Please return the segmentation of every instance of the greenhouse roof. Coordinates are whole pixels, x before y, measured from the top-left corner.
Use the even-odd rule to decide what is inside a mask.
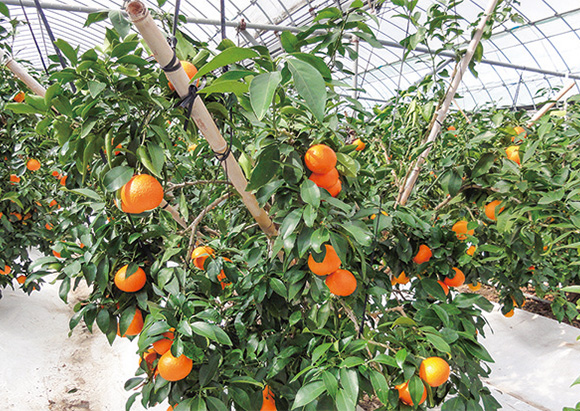
[[[478,77],[470,73],[465,76],[459,93],[463,98],[457,101],[462,108],[471,109],[490,103],[496,103],[501,106],[533,106],[551,96],[547,93],[550,89],[561,87],[571,79],[580,79],[580,4],[575,0],[526,0],[523,6],[513,5],[525,22],[519,23],[509,21],[495,28],[490,38],[483,41],[484,51],[482,63],[477,67]],[[403,51],[398,43],[409,34],[405,19],[395,16],[403,11],[400,7],[374,0],[364,0],[365,8],[378,17],[377,36],[385,47],[379,49],[361,41],[358,61],[360,98],[371,104],[384,102],[393,96],[398,88],[406,88],[433,72],[433,67],[452,63],[454,54],[450,52],[433,58],[427,49],[419,48],[403,60]],[[286,29],[295,29],[312,22],[314,13],[326,7],[346,8],[353,0],[225,0],[226,36],[241,45],[264,44],[274,53],[280,49],[279,33]],[[111,23],[106,21],[83,27],[88,13],[105,10],[120,10],[122,1],[54,0],[40,0],[40,4],[56,38],[61,38],[83,50],[102,44],[105,27]],[[179,11],[189,22],[180,28],[196,39],[215,45],[221,40],[220,0],[183,0]],[[35,5],[35,0],[0,0],[9,6],[11,16],[23,20],[27,17],[44,59],[54,52]],[[22,26],[17,34],[13,48],[17,58],[31,61],[40,67],[40,58],[29,29]],[[461,23],[465,29],[483,11],[486,1],[464,0],[456,6],[457,14],[466,18]],[[418,10],[425,16],[426,9],[436,0],[418,0]],[[169,0],[161,7],[165,12],[174,13],[175,1]],[[149,7],[156,8],[158,2],[146,1]],[[464,37],[457,42],[467,44],[470,38]],[[342,80],[353,84],[354,79],[346,77]],[[246,23],[246,30],[240,30],[241,21]],[[353,90],[343,90],[351,95]],[[577,84],[574,91],[580,92]]]

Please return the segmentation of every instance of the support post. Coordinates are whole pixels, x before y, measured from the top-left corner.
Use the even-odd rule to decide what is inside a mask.
[[[165,37],[156,24],[144,3],[139,0],[134,0],[127,3],[126,10],[131,20],[139,31],[152,52],[157,62],[163,67],[170,63],[175,53],[168,44]],[[229,155],[222,163],[233,185],[240,195],[244,203],[263,231],[269,236],[277,236],[277,229],[265,210],[260,207],[254,195],[246,191],[247,181],[239,164],[233,156]],[[197,97],[194,102],[191,117],[194,121],[214,152],[219,153],[225,153],[228,147],[226,142],[216,125],[201,98]],[[189,78],[183,69],[179,67],[178,71],[166,73],[168,78],[174,86],[179,95],[183,98],[189,93]]]
[[[573,81],[571,81],[555,96],[553,100],[545,104],[532,118],[527,124],[527,127],[530,127],[544,115],[553,107],[555,106],[557,102],[561,99],[577,84]]]
[[[46,91],[42,85],[35,79],[31,76],[28,73],[22,66],[10,57],[5,64],[10,71],[19,79],[26,84],[26,85],[31,91],[40,96],[44,98]],[[5,55],[4,50],[0,48],[0,61],[2,61]]]
[[[397,200],[396,205],[405,205],[414,187],[420,172],[425,161],[431,150],[432,145],[435,141],[441,129],[443,123],[448,113],[451,104],[462,80],[464,74],[467,70],[470,62],[482,37],[484,29],[499,0],[490,0],[487,8],[477,28],[459,67],[454,76],[447,92],[443,103],[437,114],[436,119],[425,143],[432,143],[419,156],[416,161],[413,169],[405,181],[403,191]]]

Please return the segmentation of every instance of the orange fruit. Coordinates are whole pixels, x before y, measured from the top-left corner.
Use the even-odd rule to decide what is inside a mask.
[[[519,146],[511,146],[506,149],[506,154],[508,159],[513,161],[520,165],[519,148]]]
[[[21,178],[13,174],[11,174],[10,177],[10,181],[12,184],[19,183],[21,180]]]
[[[145,360],[148,369],[151,370],[153,369],[153,363],[157,358],[157,353],[152,349],[147,349],[143,355],[143,356],[139,358],[139,365],[141,364],[142,360]]]
[[[371,220],[374,220],[376,218],[376,214],[372,214],[370,217]],[[387,214],[384,210],[380,212],[382,213],[380,214],[382,214],[388,217],[388,212]]]
[[[185,71],[187,75],[190,80],[196,75],[198,71],[196,67],[191,63],[187,61],[181,61],[181,65],[182,67]],[[175,89],[172,83],[168,81],[168,85],[170,89],[170,90],[175,91]],[[197,86],[199,86],[199,80],[198,78],[196,85]]]
[[[162,334],[163,337],[152,344],[154,351],[161,355],[165,354],[170,348],[173,342],[174,338],[174,333],[170,331]]]
[[[408,380],[406,383],[395,386],[396,389],[398,390],[399,396],[400,401],[407,405],[413,406],[413,402],[411,398],[410,392],[408,388]],[[427,396],[427,391],[425,387],[424,386],[424,391],[420,401],[419,405],[423,403],[425,400]]]
[[[4,270],[0,269],[0,274],[4,275],[8,275],[11,271],[11,267],[10,267],[7,265],[5,265]]]
[[[335,197],[341,192],[342,188],[342,184],[340,180],[336,180],[338,181],[331,187],[326,190],[330,193],[331,197]]]
[[[22,91],[21,91],[15,95],[13,99],[15,102],[20,103],[24,101],[25,99],[25,93]]]
[[[65,176],[61,176],[60,181],[60,185],[64,186],[66,185],[66,181],[68,176],[66,174]]]
[[[54,199],[49,203],[49,207],[53,207],[53,206],[57,205],[56,199],[55,201]]]
[[[195,144],[192,144],[188,146],[188,150],[189,152],[194,151],[197,147],[199,145]]]
[[[392,285],[397,284],[405,284],[409,283],[410,280],[409,279],[406,275],[404,271],[398,276],[397,277],[393,277],[391,281]]]
[[[21,275],[17,277],[17,282],[20,284],[24,284],[26,280],[26,276],[25,275]]]
[[[437,357],[429,357],[422,361],[420,367],[420,371],[419,375],[422,380],[432,387],[437,387],[443,384],[448,380],[450,373],[450,368],[448,363],[444,359]]]
[[[229,286],[233,283],[229,282],[226,282],[227,277],[223,269],[220,273],[217,277],[217,278],[220,282],[222,289],[222,290],[226,288],[225,287]],[[228,258],[224,258],[225,261],[231,262],[232,261]]]
[[[143,323],[143,318],[142,313],[137,307],[135,313],[135,314],[129,326],[126,331],[121,337],[138,335],[142,331],[144,322]],[[120,333],[119,323],[118,328],[117,335],[121,336]]]
[[[470,283],[467,284],[468,288],[473,291],[477,291],[482,288],[480,287],[482,286],[481,282],[477,282],[476,284]]]
[[[326,145],[322,144],[318,144],[310,147],[305,154],[305,164],[310,171],[320,174],[325,174],[331,171],[336,166],[337,158],[335,151]]]
[[[514,314],[514,310],[513,307],[510,311],[505,314],[504,315],[504,316],[509,318],[513,316]]]
[[[515,128],[514,126],[514,132],[515,132],[519,135],[524,134],[522,138],[524,138],[524,140],[527,136],[527,134],[524,128],[520,126],[516,126]],[[512,141],[516,140],[515,139],[515,137],[512,137]]]
[[[35,159],[29,159],[27,162],[26,166],[28,170],[32,171],[36,171],[40,169],[41,165],[39,161]]]
[[[323,188],[328,189],[332,187],[336,184],[339,179],[339,174],[336,168],[332,168],[329,172],[324,174],[312,173],[309,179],[315,183],[319,187]]]
[[[329,289],[331,293],[340,296],[348,296],[352,294],[356,290],[357,286],[357,281],[353,274],[347,270],[339,269],[327,276],[325,282]]]
[[[467,238],[467,234],[473,236],[474,234],[474,229],[470,230],[467,229],[468,222],[464,220],[460,220],[453,225],[452,229],[456,234],[457,238],[460,240],[466,240]]]
[[[449,289],[447,285],[443,282],[439,280],[436,282],[438,282],[441,287],[442,287],[444,292],[446,296],[449,294]]]
[[[430,248],[426,245],[422,244],[421,246],[420,244],[419,250],[415,257],[414,256],[413,261],[417,264],[422,264],[429,261],[432,256],[432,252]]]
[[[452,125],[453,126],[450,126],[446,129],[449,131],[456,131],[456,127]]]
[[[16,219],[20,221],[21,219],[22,221],[22,215],[19,213],[13,212],[9,213],[14,216],[15,216]]]
[[[477,247],[473,245],[471,245],[466,252],[468,255],[473,256],[473,255],[475,252]]]
[[[366,145],[361,139],[355,139],[352,144],[356,145],[355,151],[361,151],[365,149]]]
[[[56,250],[52,250],[53,255],[58,258],[62,258],[60,253],[55,251]]]
[[[160,357],[158,364],[158,369],[161,377],[168,381],[176,381],[181,380],[187,377],[193,368],[193,364],[192,360],[183,355],[176,358],[171,354],[171,350],[169,350]]]
[[[144,286],[146,282],[146,274],[142,268],[138,267],[135,273],[130,276],[126,278],[126,272],[129,265],[125,265],[117,271],[115,275],[114,282],[117,287],[121,290],[127,292],[135,292],[141,290]]]
[[[174,409],[174,407],[170,405],[167,409],[166,411],[173,411]],[[176,405],[178,405],[177,403]]]
[[[123,148],[122,145],[123,144],[119,144],[114,148],[118,149],[122,149]],[[121,151],[119,150],[114,150],[114,155],[117,155],[121,153]]]
[[[311,253],[309,256],[308,261],[308,265],[311,271],[315,274],[321,276],[329,275],[339,269],[341,264],[341,261],[332,245],[325,244],[326,252],[325,256],[322,262],[318,263],[314,259]]]
[[[452,278],[445,278],[444,281],[445,284],[450,287],[458,287],[464,284],[465,278],[465,276],[463,272],[459,269],[455,267],[451,269],[455,271],[455,276]]]
[[[47,223],[46,222],[45,227],[47,230],[51,230],[53,229],[53,225],[49,224],[51,223]]]
[[[54,171],[50,174],[54,177],[58,178],[60,177],[60,173],[58,171]]]
[[[487,217],[491,220],[496,221],[497,217],[496,216],[496,207],[502,202],[499,200],[494,200],[485,206],[485,213]],[[501,213],[504,209],[504,207],[501,207],[497,212],[497,214]]]
[[[195,266],[200,269],[204,270],[204,264],[206,259],[210,256],[213,258],[216,255],[213,249],[207,246],[196,247],[192,253],[191,259],[193,260]]]
[[[512,301],[513,301],[513,305],[517,307],[522,308],[525,306],[526,302],[525,298],[524,297],[523,301],[521,305],[518,305],[514,297],[511,297]]]
[[[260,410],[261,411],[277,411],[274,396],[269,386],[267,384],[262,392],[263,399],[262,406]]]
[[[122,205],[126,207],[129,213],[139,213],[154,209],[159,206],[163,199],[164,194],[162,186],[155,177],[145,174],[140,174],[132,177],[130,181],[125,184],[120,190]]]

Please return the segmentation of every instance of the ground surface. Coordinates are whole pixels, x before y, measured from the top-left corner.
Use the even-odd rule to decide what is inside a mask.
[[[98,330],[91,335],[81,323],[68,338],[68,323],[73,311],[59,299],[57,285],[45,285],[41,291],[28,296],[18,290],[6,289],[0,303],[0,387],[2,409],[20,411],[36,410],[63,411],[73,410],[114,411],[124,410],[126,399],[132,394],[123,389],[124,382],[133,376],[137,366],[136,344],[124,339],[115,341],[112,347]],[[486,332],[487,338],[482,341],[496,362],[490,365],[493,374],[485,381],[506,410],[529,411],[559,411],[565,406],[572,407],[580,400],[580,385],[569,387],[580,374],[580,343],[575,340],[580,334],[578,329],[535,314],[518,309],[512,318],[504,318],[497,305],[493,312],[485,315],[490,325]],[[167,404],[154,408],[155,411],[166,411]],[[131,410],[144,410],[137,404]]]

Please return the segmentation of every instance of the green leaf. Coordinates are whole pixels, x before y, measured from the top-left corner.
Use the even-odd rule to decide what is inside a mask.
[[[120,166],[112,169],[108,171],[105,175],[103,179],[103,183],[107,191],[112,192],[116,191],[129,181],[133,176],[133,169],[129,167],[124,166]]]
[[[60,49],[65,56],[70,62],[73,66],[76,66],[78,62],[78,49],[76,50],[65,41],[61,39],[59,39],[55,41],[55,45]]]
[[[445,191],[447,193],[453,197],[458,194],[462,184],[462,180],[461,176],[455,168],[445,173],[445,174],[441,179],[441,183],[442,187]]]
[[[213,93],[235,93],[238,97],[242,95],[248,91],[248,84],[237,81],[223,81],[218,83],[214,83],[198,91],[198,94],[205,94],[209,95]]]
[[[0,3],[0,13],[1,13],[5,16],[9,18],[10,18],[10,15],[8,7],[3,3]]]
[[[151,162],[151,167],[150,171],[154,173],[157,176],[161,178],[162,177],[163,167],[165,163],[165,157],[163,149],[158,145],[150,141],[147,145],[147,149],[149,154],[149,158]]]
[[[359,168],[357,163],[352,157],[346,154],[339,152],[335,154],[337,154],[337,168],[340,173],[341,174],[347,177],[351,177],[355,178],[357,176]]]
[[[465,347],[466,350],[477,358],[481,360],[494,363],[494,361],[488,352],[483,346],[478,343],[468,340],[464,340],[462,343]]]
[[[102,201],[102,199],[100,195],[94,191],[89,189],[82,188],[80,189],[70,190],[70,192],[72,192],[76,194],[82,195],[98,201]]]
[[[484,175],[488,173],[495,160],[494,154],[490,153],[486,153],[481,156],[479,160],[473,169],[471,177],[474,178]]]
[[[114,28],[121,38],[125,37],[129,34],[131,27],[131,23],[125,18],[120,10],[112,10],[107,14],[112,23]]]
[[[229,337],[220,327],[213,325],[207,323],[202,321],[191,323],[191,327],[194,333],[210,339],[217,342],[228,345],[233,345]]]
[[[354,237],[355,241],[361,245],[366,246],[371,246],[373,237],[372,234],[366,226],[362,222],[358,221],[353,221],[342,224],[342,227],[350,233]]]
[[[275,292],[284,298],[287,298],[287,289],[283,282],[279,279],[275,278],[271,278],[270,281],[270,285]]]
[[[42,114],[42,112],[31,106],[25,103],[8,103],[3,107],[7,110],[11,111],[16,114]]]
[[[562,288],[562,291],[567,292],[580,293],[580,286],[576,285],[572,286],[569,286]]]
[[[343,368],[340,371],[340,383],[344,390],[346,397],[347,402],[351,404],[353,409],[358,402],[359,384],[358,378],[358,374],[355,370]],[[340,398],[340,390],[338,396]]]
[[[387,404],[389,401],[388,399],[389,387],[385,377],[383,374],[371,368],[370,373],[370,377],[371,383],[376,394],[378,398],[383,404]]]
[[[311,65],[301,60],[295,59],[288,59],[288,66],[292,74],[297,92],[304,100],[307,106],[321,124],[324,121],[327,93],[325,82],[320,72]]]
[[[281,225],[280,228],[279,234],[282,239],[284,239],[294,232],[302,216],[302,209],[295,209],[290,213],[286,216]]]
[[[277,173],[280,167],[280,154],[276,145],[272,144],[263,149],[259,157],[256,165],[252,172],[247,190],[255,190],[267,184]]]
[[[88,81],[88,85],[90,94],[92,98],[96,98],[106,87],[106,84],[96,81]]]
[[[295,399],[292,409],[304,406],[312,402],[326,391],[325,383],[322,381],[317,381],[306,385],[300,388],[297,393]]]
[[[274,72],[261,74],[253,78],[250,84],[249,91],[250,101],[254,112],[259,121],[262,119],[268,110],[272,102],[276,89],[282,80],[282,76],[280,72],[276,71]]]
[[[247,59],[256,58],[260,56],[255,50],[235,47],[230,47],[223,51],[202,67],[200,69],[193,79],[200,78],[206,74],[218,68],[238,62]]]
[[[345,389],[339,389],[335,402],[337,411],[338,410],[345,411],[355,411],[356,402],[353,401],[348,395]]]
[[[108,12],[106,11],[100,11],[102,12],[97,12],[91,13],[88,15],[83,27],[87,27],[95,23],[106,20],[108,16]]]
[[[219,399],[214,397],[208,396],[205,399],[207,404],[209,407],[210,411],[228,411],[228,409],[224,403]]]
[[[429,333],[428,332],[425,336],[428,341],[438,350],[443,352],[448,353],[450,352],[450,348],[448,344],[442,338],[437,335]]]
[[[559,201],[563,198],[565,194],[565,190],[556,190],[554,191],[550,191],[542,196],[538,202],[538,204],[550,204],[554,202]]]
[[[327,391],[330,395],[331,397],[335,398],[337,394],[338,390],[338,381],[335,376],[331,373],[327,371],[326,371],[322,374],[322,378],[325,385]]]
[[[301,184],[301,197],[304,202],[310,205],[315,209],[319,208],[320,202],[320,198],[321,196],[319,187],[312,181],[307,179]]]
[[[408,386],[411,397],[414,404],[419,404],[425,389],[425,387],[422,381],[417,375],[413,375],[409,381],[409,385]]]

